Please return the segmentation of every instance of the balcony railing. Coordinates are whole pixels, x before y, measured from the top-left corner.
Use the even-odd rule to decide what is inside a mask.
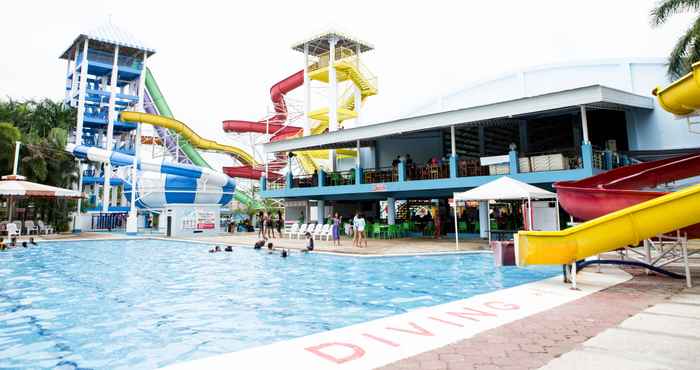
[[[407,180],[427,180],[444,179],[450,177],[449,163],[435,163],[437,164],[416,165],[408,166],[407,171]]]
[[[94,62],[102,63],[112,65],[113,61],[114,55],[113,53],[89,49],[88,52],[88,60]],[[118,67],[126,67],[135,69],[140,70],[142,69],[142,59],[124,55],[119,55],[117,63]],[[78,56],[78,61],[82,61],[82,51]]]
[[[520,156],[518,165],[519,172],[543,172],[565,170],[583,168],[583,162],[581,156],[573,149],[565,149],[546,152],[535,152],[527,153],[527,156]]]
[[[355,170],[354,169],[347,171],[342,171],[332,172],[325,174],[324,186],[336,186],[353,185],[356,183],[356,179]]]
[[[292,179],[292,187],[295,188],[305,188],[318,186],[316,175],[302,175],[298,176],[294,176]]]
[[[363,183],[368,184],[394,182],[398,181],[398,169],[390,167],[382,167],[384,168],[365,169],[363,172]]]
[[[458,165],[457,172],[458,177],[484,176],[489,175],[489,166],[481,166],[479,159],[460,159],[457,164]]]
[[[279,178],[273,181],[268,181],[267,184],[267,190],[282,190],[286,188],[286,184],[285,177],[279,177]]]

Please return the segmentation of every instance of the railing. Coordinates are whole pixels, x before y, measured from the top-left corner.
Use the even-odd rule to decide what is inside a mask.
[[[384,167],[382,168],[367,169],[363,170],[363,183],[368,184],[381,183],[390,182],[394,182],[398,181],[398,169],[390,167]]]
[[[286,188],[286,177],[282,176],[273,181],[268,181],[267,186],[267,190],[282,190]]]
[[[298,176],[294,176],[292,180],[292,187],[295,188],[299,188],[314,187],[318,185],[317,179],[315,175],[302,175]]]
[[[104,230],[109,231],[122,230],[126,228],[127,213],[100,213],[92,215],[91,226],[91,230]]]
[[[83,176],[86,177],[98,177],[102,175],[95,170],[93,169],[83,170]]]
[[[449,163],[439,163],[435,164],[417,165],[407,166],[407,180],[422,180],[441,179],[450,178]]]
[[[519,171],[524,173],[529,172],[544,172],[582,168],[583,164],[581,156],[573,149],[565,149],[561,150],[544,152],[535,152],[527,153],[527,156],[520,157],[518,165]]]
[[[341,171],[328,173],[325,175],[325,179],[324,186],[333,186],[354,185],[356,182],[355,170],[353,169],[348,171]]]
[[[457,173],[458,177],[484,176],[489,175],[489,170],[488,166],[481,166],[479,159],[463,159],[458,161]]]
[[[356,55],[354,51],[346,48],[336,48],[335,54],[335,63],[343,62],[354,65],[357,67],[359,73],[363,76],[366,81],[371,84],[374,89],[378,89],[378,78],[359,60],[359,56]],[[329,66],[330,61],[329,59],[330,53],[327,52],[320,55],[318,61],[312,64],[308,68],[309,72],[324,68]]]
[[[621,157],[619,153],[614,151],[598,150],[593,150],[593,167],[599,169],[606,170],[610,170],[622,166]]]
[[[88,59],[89,61],[102,63],[112,65],[113,61],[114,55],[113,53],[89,49],[88,52]],[[117,65],[121,67],[126,67],[135,69],[140,70],[142,69],[142,59],[134,57],[123,55],[119,55],[117,62]],[[82,52],[80,52],[78,56],[79,63],[82,59]]]

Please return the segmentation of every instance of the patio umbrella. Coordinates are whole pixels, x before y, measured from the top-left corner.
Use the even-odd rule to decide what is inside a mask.
[[[7,175],[1,177],[0,184],[0,196],[8,197],[8,221],[11,221],[13,204],[15,199],[20,198],[50,198],[73,199],[79,199],[83,197],[82,193],[74,190],[66,189],[37,183],[26,181],[26,177],[18,175]]]

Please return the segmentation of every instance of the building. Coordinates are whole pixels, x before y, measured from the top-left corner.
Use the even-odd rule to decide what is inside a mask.
[[[372,218],[383,217],[391,224],[398,218],[412,217],[416,207],[428,204],[440,205],[447,213],[447,199],[455,192],[478,186],[506,174],[525,182],[546,187],[557,181],[581,179],[630,162],[697,150],[697,139],[689,134],[688,122],[679,120],[659,107],[650,93],[655,86],[668,83],[665,61],[660,59],[630,59],[586,63],[555,65],[530,69],[479,82],[431,102],[408,117],[339,131],[264,144],[262,149],[268,153],[302,152],[307,150],[356,148],[359,154],[353,164],[338,163],[336,171],[325,173],[321,170],[314,181],[305,181],[304,176],[288,174],[285,181],[272,184],[261,181],[263,197],[286,199],[288,219],[295,219],[303,212],[310,220],[323,219],[330,211],[339,211],[347,216],[358,208]],[[487,208],[482,204],[474,222],[486,223]]]

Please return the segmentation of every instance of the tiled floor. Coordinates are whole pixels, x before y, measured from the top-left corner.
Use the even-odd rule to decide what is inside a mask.
[[[385,370],[396,369],[533,369],[541,367],[608,328],[616,326],[626,319],[655,304],[662,302],[683,289],[684,281],[641,274],[639,270],[629,270],[636,277],[629,281],[539,314],[488,331],[466,340],[396,362],[381,368]]]

